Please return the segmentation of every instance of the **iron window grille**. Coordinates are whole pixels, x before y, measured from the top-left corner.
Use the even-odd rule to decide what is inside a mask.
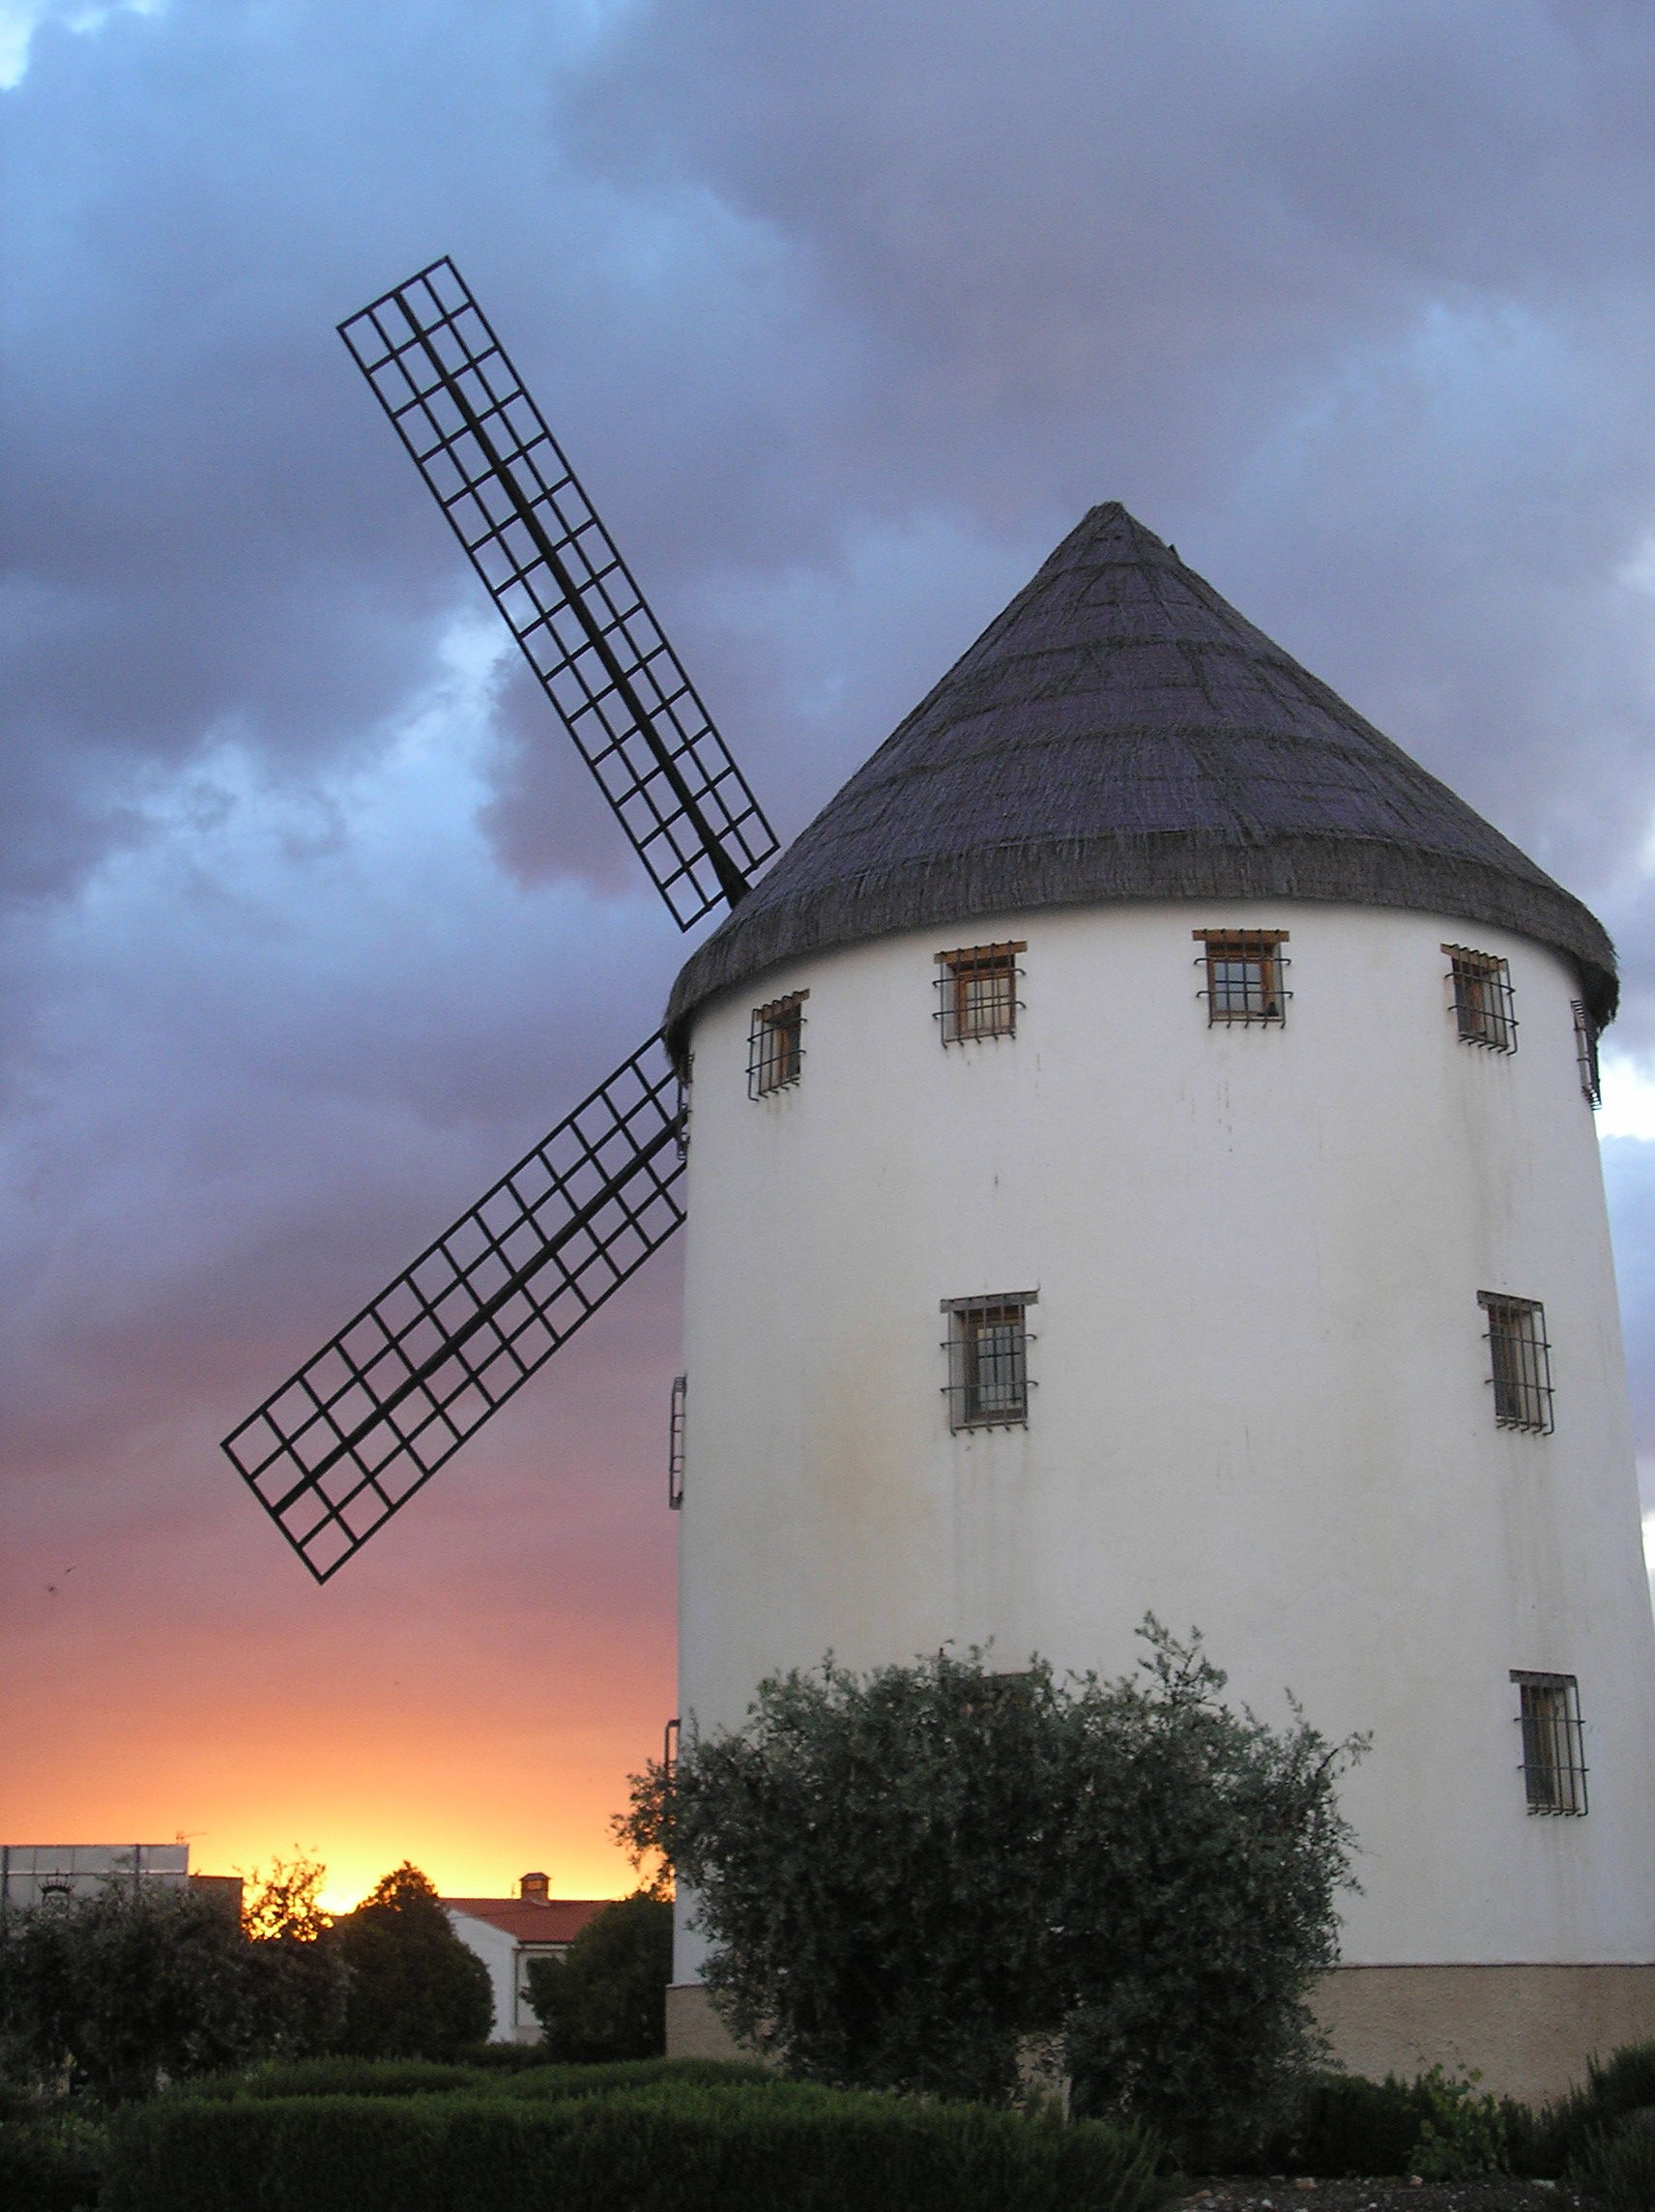
[[[1601,1106],[1601,1086],[1598,1046],[1599,1029],[1582,1001],[1573,1001],[1572,1007],[1578,1067],[1582,1093],[1594,1110]]]
[[[1517,1030],[1508,962],[1501,957],[1452,945],[1443,945],[1441,948],[1450,958],[1449,979],[1458,1033],[1461,1041],[1495,1051],[1509,1052],[1517,1050]]]
[[[1553,1433],[1553,1391],[1543,1308],[1539,1301],[1480,1291],[1477,1300],[1487,1314],[1495,1424],[1538,1434]]]
[[[798,1083],[802,1070],[803,1003],[809,992],[799,991],[754,1009],[749,1035],[748,1084],[750,1098],[757,1099]]]
[[[686,1376],[681,1374],[672,1379],[669,1420],[668,1499],[669,1509],[682,1509],[683,1494]]]
[[[1026,943],[1006,943],[937,953],[940,1034],[944,1044],[982,1037],[1014,1035],[1019,1008],[1018,985],[1022,973],[1016,958],[1027,949]]]
[[[1513,1670],[1510,1677],[1519,1689],[1522,1763],[1529,1815],[1584,1817],[1588,1809],[1582,1729],[1577,1678],[1571,1675]]]
[[[1197,963],[1206,971],[1203,995],[1206,1000],[1209,1025],[1283,1025],[1289,992],[1285,989],[1284,973],[1289,962],[1279,950],[1291,933],[1260,930],[1224,931],[1197,929],[1191,934],[1205,948]]]
[[[671,1789],[676,1777],[676,1769],[680,1754],[682,1726],[680,1717],[676,1716],[665,1721],[663,1731],[662,1766],[667,1786]]]
[[[950,1320],[946,1345],[949,1378],[945,1388],[951,1430],[1027,1425],[1031,1385],[1026,1350],[1031,1338],[1027,1326],[1027,1309],[1036,1301],[1035,1293],[1014,1293],[942,1301],[942,1310]]]

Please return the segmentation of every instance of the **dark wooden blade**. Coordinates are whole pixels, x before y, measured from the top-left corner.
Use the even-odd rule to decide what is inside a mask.
[[[223,1448],[317,1581],[327,1581],[682,1224],[683,1105],[678,1078],[659,1034],[620,1067],[479,1201],[224,1441]]]
[[[777,850],[777,840],[639,590],[500,343],[451,262],[445,257],[339,325],[341,333],[682,928],[743,895],[756,870]]]

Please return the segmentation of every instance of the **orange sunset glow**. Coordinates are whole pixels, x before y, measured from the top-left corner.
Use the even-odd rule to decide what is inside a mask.
[[[624,1895],[635,1877],[608,1833],[631,1771],[658,1751],[673,1694],[673,1532],[658,1470],[671,1355],[677,1270],[663,1259],[660,1281],[568,1353],[566,1375],[532,1385],[353,1564],[316,1588],[218,1455],[207,1420],[159,1427],[118,1464],[36,1476],[7,1557],[0,1673],[10,1684],[0,1827],[15,1842],[187,1841],[197,1871],[247,1873],[299,1850],[326,1864],[328,1906],[346,1909],[389,1868],[411,1857],[446,1894],[511,1895],[523,1871],[545,1869],[561,1896]]]

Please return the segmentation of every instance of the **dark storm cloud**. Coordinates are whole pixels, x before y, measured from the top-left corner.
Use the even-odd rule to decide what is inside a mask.
[[[567,120],[588,158],[639,189],[693,178],[785,239],[860,348],[839,410],[843,436],[802,463],[809,479],[837,478],[844,511],[967,510],[978,528],[1056,533],[1094,497],[1122,495],[1250,612],[1585,891],[1614,899],[1618,867],[1651,804],[1650,596],[1616,579],[1648,536],[1655,504],[1655,303],[1646,280],[1655,234],[1655,38],[1637,11],[1613,6],[1257,6],[1183,0],[1162,8],[914,4],[894,9],[710,0],[645,14]]]
[[[1645,843],[1655,801],[1655,31],[1632,6],[1172,0],[1165,7],[720,0],[629,7],[181,3],[42,31],[11,94],[4,720],[0,957],[15,1420],[54,1467],[190,1405],[203,1484],[212,1433],[653,1026],[680,947],[533,688],[511,666],[454,675],[454,618],[482,611],[464,565],[332,332],[337,317],[441,250],[471,276],[783,830],[797,830],[1096,498],[1121,496],[1242,608],[1604,911],[1628,958],[1628,1037],[1655,1039]],[[671,1358],[671,1300],[646,1299],[654,1361]]]

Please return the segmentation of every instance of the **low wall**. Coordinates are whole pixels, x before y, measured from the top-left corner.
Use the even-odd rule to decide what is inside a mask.
[[[668,2057],[737,2059],[752,2057],[733,2038],[712,2008],[705,1988],[701,1983],[670,1984],[666,1994],[666,2049]]]
[[[1587,2059],[1623,2044],[1655,2039],[1655,1965],[1517,1965],[1342,1966],[1319,1978],[1311,2001],[1340,2068],[1378,2080],[1392,2072],[1409,2078],[1439,2062],[1451,2073],[1475,2069],[1483,2089],[1539,2103],[1584,2078]],[[673,1985],[667,1992],[667,2050],[674,2056],[742,2057],[699,1983]]]
[[[1513,1965],[1342,1966],[1321,1977],[1312,1996],[1313,2009],[1332,2043],[1335,2061],[1343,2069],[1377,2079],[1393,2072],[1408,2078],[1439,2062],[1449,2071],[1479,2070],[1482,2089],[1539,2103],[1584,2079],[1587,2059],[1628,2043],[1655,2039],[1655,1965]]]

